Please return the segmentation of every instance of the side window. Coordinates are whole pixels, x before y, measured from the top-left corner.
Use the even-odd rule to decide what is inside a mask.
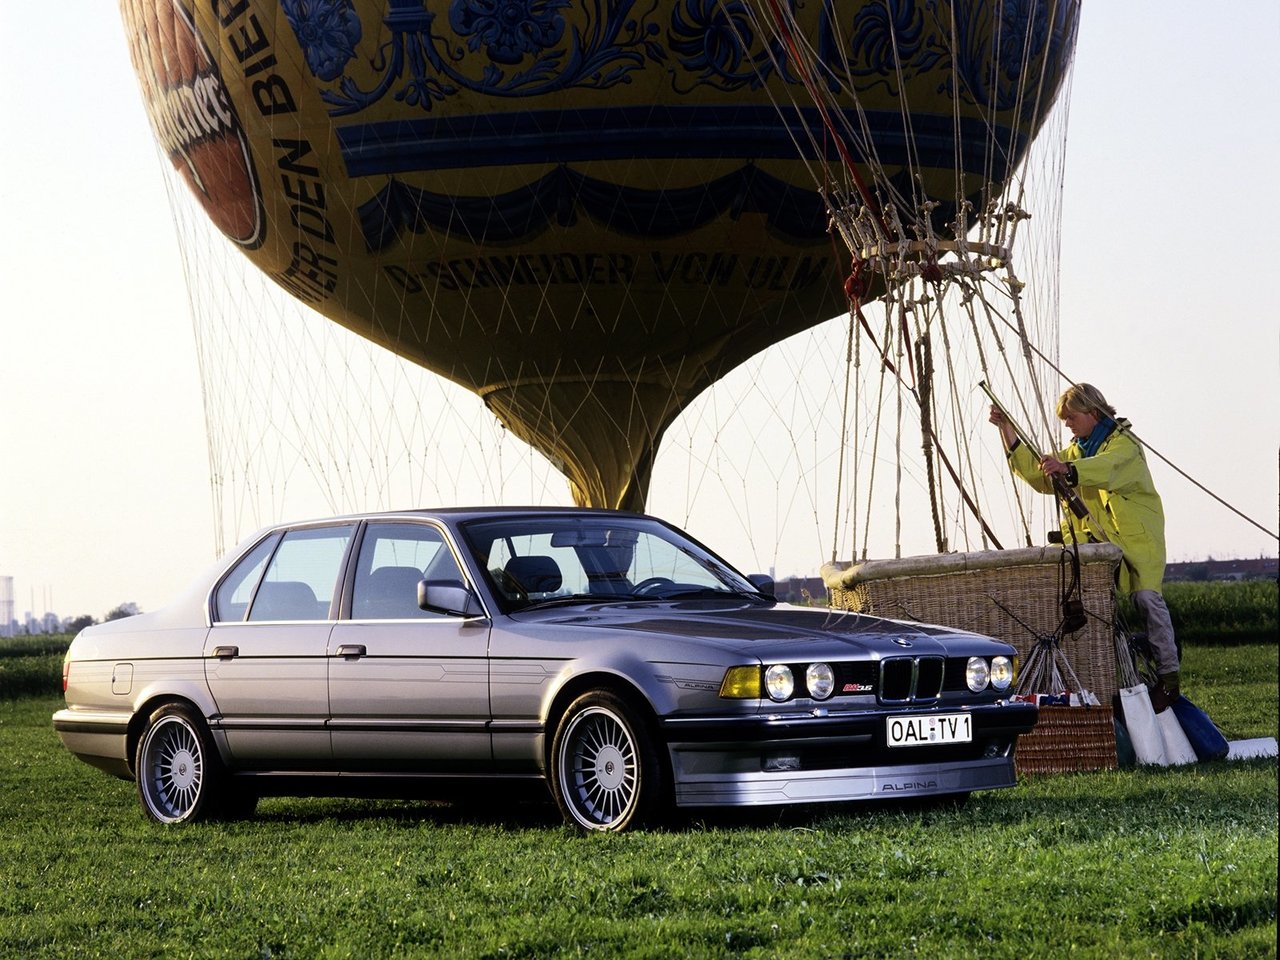
[[[324,620],[328,618],[330,605],[352,531],[350,525],[290,531],[286,535],[274,555],[254,598],[249,621]]]
[[[438,529],[426,524],[400,523],[372,523],[367,526],[361,547],[352,597],[352,619],[431,619],[444,615],[422,610],[417,606],[417,586],[422,579],[463,581],[463,577],[451,552]]]
[[[248,607],[265,566],[279,539],[279,534],[266,538],[245,555],[225,578],[215,594],[214,617],[215,622],[231,622],[244,620]]]

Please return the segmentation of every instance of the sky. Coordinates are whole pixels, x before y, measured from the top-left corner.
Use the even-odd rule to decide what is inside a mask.
[[[214,557],[215,534],[202,400],[191,314],[168,198],[114,3],[79,4],[73,17],[51,15],[44,4],[13,2],[0,5],[0,210],[0,576],[13,576],[16,612],[102,615],[124,601],[154,610],[175,595]],[[1280,3],[1248,0],[1227,6],[1147,1],[1084,4],[1072,90],[1063,207],[1061,271],[1062,366],[1070,376],[1100,385],[1148,444],[1269,530],[1276,531],[1280,466],[1280,313],[1274,290],[1276,193],[1273,170],[1280,151],[1280,89],[1273,54],[1280,46]],[[1215,503],[1157,461],[1152,469],[1166,505],[1169,560],[1276,555],[1276,541]],[[813,574],[824,558],[790,558],[791,572]]]

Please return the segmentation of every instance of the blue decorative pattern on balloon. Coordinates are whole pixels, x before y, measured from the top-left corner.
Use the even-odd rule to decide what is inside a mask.
[[[280,0],[332,119],[348,175],[372,177],[490,165],[565,164],[619,159],[781,161],[830,146],[817,106],[779,110],[759,92],[770,81],[801,84],[782,42],[759,23],[748,0],[385,0],[380,25],[362,24],[352,0]],[[821,81],[840,99],[835,111],[868,140],[891,183],[912,193],[911,165],[945,170],[954,164],[958,136],[970,190],[980,189],[979,177],[1000,181],[1032,130],[1020,123],[1042,111],[1073,47],[1077,5],[1021,1],[881,0],[852,5],[816,0],[816,29],[806,42],[816,43]],[[430,223],[435,195],[400,191],[372,200],[363,221],[370,250],[398,230],[409,207]],[[603,91],[639,79],[669,91],[661,104],[642,91],[636,103],[588,97],[570,105],[535,99],[574,90]],[[806,202],[803,216],[783,230],[794,237],[817,238],[827,227],[821,210]],[[569,177],[539,182],[537,196],[578,188],[589,201],[596,180]],[[526,101],[544,109],[494,110],[474,96]],[[940,223],[951,216],[954,200],[945,194],[939,202]],[[909,133],[904,131],[901,102],[913,102]],[[771,227],[779,229],[781,210],[767,204]],[[616,199],[644,206],[643,190]],[[499,205],[518,208],[524,201],[508,193]],[[951,109],[956,102],[977,105],[982,113]],[[800,0],[776,0],[795,12]]]
[[[578,209],[618,233],[654,238],[675,236],[713,221],[726,213],[736,219],[744,213],[763,213],[772,229],[801,241],[814,242],[825,238],[826,209],[815,191],[794,187],[751,166],[702,185],[683,189],[651,191],[623,187],[560,167],[526,187],[495,197],[461,197],[431,193],[393,179],[358,210],[368,250],[375,253],[390,246],[406,231],[449,230],[479,245],[505,243],[539,233],[552,223],[568,227],[575,222]]]
[[[474,53],[483,45],[488,56],[496,63],[512,65],[520,63],[526,55],[539,56],[559,42],[564,32],[565,24],[558,11],[568,5],[568,0],[457,0],[450,7],[449,24],[459,36],[468,39],[467,48]]]
[[[281,0],[281,8],[302,48],[310,71],[321,80],[332,81],[341,75],[346,66],[356,55],[356,46],[362,38],[362,25],[350,0]]]
[[[381,48],[372,64],[382,77],[372,89],[363,89],[350,77],[342,74],[337,89],[321,91],[334,117],[350,115],[375,104],[394,89],[394,99],[429,111],[435,103],[464,90],[499,97],[531,97],[572,88],[605,89],[626,80],[629,73],[642,66],[647,56],[659,60],[665,55],[654,39],[661,30],[656,23],[646,23],[658,3],[652,0],[647,11],[633,16],[635,0],[589,0],[594,10],[586,19],[587,29],[569,28],[560,13],[569,0],[452,0],[447,19],[454,38],[439,35],[436,15],[426,8],[422,0],[389,0],[384,23],[392,38]],[[295,0],[300,16],[288,18],[315,76],[326,81],[336,80],[355,50],[335,72],[330,49],[341,46],[328,24],[333,22],[332,8],[349,6],[349,0],[313,0],[311,5]],[[468,75],[460,66],[484,64],[479,75]],[[461,46],[475,54],[483,50],[484,57],[467,58]],[[508,70],[533,58],[531,63],[518,70]],[[323,63],[325,75],[315,68]]]
[[[1061,77],[1065,73],[1066,57],[1074,51],[1078,24],[1078,8],[1070,3],[1047,4],[1033,0],[1004,0],[998,8],[999,28],[997,49],[992,50],[991,23],[994,14],[986,3],[956,5],[954,67],[959,89],[951,94],[965,101],[998,111],[1017,110],[1020,119],[1026,121],[1044,109],[1036,94],[1043,77]],[[1027,71],[1026,63],[1043,63],[1039,70]]]
[[[668,70],[672,90],[683,95],[703,86],[726,92],[761,88],[772,76],[797,85],[781,42],[762,36],[746,0],[676,0],[663,30],[656,0],[638,9],[637,0],[584,0],[575,25],[565,22],[569,0],[450,0],[447,17],[437,16],[423,0],[389,0],[382,21],[389,38],[368,61],[380,79],[368,90],[346,73],[364,32],[351,0],[281,0],[283,10],[314,77],[337,86],[320,91],[334,117],[350,116],[375,104],[389,94],[402,103],[429,111],[433,104],[464,91],[503,98],[535,97],[577,88],[602,90],[625,82],[648,62]],[[852,88],[866,92],[882,86],[895,97],[911,79],[937,71],[940,92],[989,109],[1031,111],[1042,72],[1023,69],[1049,51],[1045,76],[1061,75],[1064,52],[1074,49],[1075,5],[1013,0],[942,3],[938,0],[890,0],[858,6],[843,36],[834,0],[822,0],[816,42],[827,86],[835,93]],[[992,22],[1000,24],[993,39]]]
[[[842,88],[841,75],[845,69],[859,80],[859,88],[870,89],[881,84],[895,96],[899,94],[898,83],[934,69],[945,53],[936,32],[936,9],[930,9],[931,17],[913,0],[894,0],[862,6],[854,16],[851,38],[845,55],[837,49],[838,38],[833,23],[832,0],[826,0],[823,5],[819,52],[829,72],[827,85],[834,93]],[[927,7],[936,8],[936,4],[930,2]]]
[[[672,52],[676,54],[684,70],[698,75],[684,85],[673,69],[673,89],[684,94],[698,85],[709,85],[725,92],[743,88],[760,89],[777,68],[789,84],[798,81],[787,72],[785,49],[775,40],[767,48],[752,50],[757,47],[753,19],[743,0],[681,0],[674,11],[668,35]],[[665,59],[664,53],[653,59]]]

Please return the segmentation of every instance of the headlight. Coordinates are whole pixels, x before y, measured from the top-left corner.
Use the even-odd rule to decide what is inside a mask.
[[[834,690],[835,679],[833,667],[826,663],[814,663],[809,665],[806,671],[806,686],[811,697],[818,700],[824,700],[830,697]]]
[[[762,696],[761,687],[761,670],[759,664],[747,666],[736,666],[728,669],[723,679],[719,694],[720,698],[735,699],[758,699]]]
[[[975,693],[979,693],[987,688],[990,673],[987,661],[980,657],[972,657],[968,659],[966,670],[966,681],[970,690]]]
[[[794,691],[794,678],[791,670],[786,664],[776,664],[767,668],[765,672],[765,685],[770,697],[777,701],[783,701],[789,699]]]
[[[990,675],[990,683],[993,688],[1000,691],[1007,690],[1014,681],[1014,666],[1010,658],[1003,656],[996,656],[991,660]]]

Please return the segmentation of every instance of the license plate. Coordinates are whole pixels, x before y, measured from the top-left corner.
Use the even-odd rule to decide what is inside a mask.
[[[890,747],[913,746],[922,746],[957,743],[967,743],[972,741],[972,716],[966,713],[919,716],[900,716],[887,718],[886,741]]]

